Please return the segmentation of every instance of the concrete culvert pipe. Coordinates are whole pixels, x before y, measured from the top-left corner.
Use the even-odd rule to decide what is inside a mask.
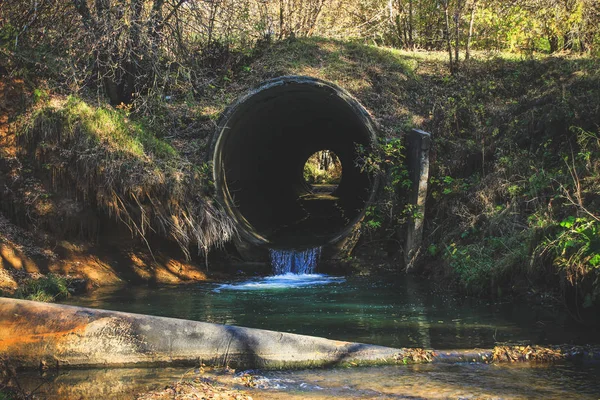
[[[374,124],[365,109],[348,92],[333,84],[309,77],[287,76],[265,82],[239,99],[226,110],[220,120],[212,145],[213,172],[218,198],[237,224],[242,238],[249,244],[272,248],[302,249],[336,243],[351,233],[354,227],[362,218],[375,193],[376,179],[356,165],[359,146],[367,150],[371,148],[376,136]],[[340,183],[331,193],[321,194],[305,181],[303,174],[305,164],[311,155],[321,150],[330,150],[340,159],[342,170]]]

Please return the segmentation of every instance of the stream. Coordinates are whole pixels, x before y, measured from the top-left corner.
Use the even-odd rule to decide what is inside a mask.
[[[175,286],[144,286],[102,287],[85,296],[72,297],[63,303],[72,305],[170,317],[280,331],[394,347],[421,347],[437,349],[455,349],[490,348],[500,341],[515,344],[598,344],[600,339],[595,332],[582,330],[566,313],[536,305],[509,300],[485,301],[461,296],[438,289],[428,283],[405,276],[334,277],[321,274],[285,275],[231,281],[227,283],[203,283]]]
[[[67,299],[66,304],[274,330],[395,347],[421,347],[437,349],[459,349],[490,348],[499,343],[522,344],[599,344],[600,336],[577,326],[566,313],[522,301],[505,300],[485,301],[461,296],[409,276],[332,276],[316,273],[297,260],[292,263],[306,273],[295,274],[283,268],[278,276],[242,278],[220,283],[200,283],[181,285],[102,287],[87,295]],[[44,376],[34,373],[24,374],[24,386],[34,387],[45,380],[49,382],[40,389],[46,398],[133,398],[136,393],[159,388],[181,379],[201,378],[248,391],[255,399],[356,398],[366,399],[445,398],[501,398],[505,399],[548,398],[598,399],[600,395],[600,366],[592,364],[562,363],[558,364],[500,364],[458,363],[283,371],[249,371],[254,377],[255,388],[243,387],[239,371],[231,374],[191,371],[177,368],[86,370],[65,371]]]
[[[429,364],[288,371],[237,371],[228,374],[213,372],[197,372],[179,368],[143,368],[76,370],[69,370],[41,375],[31,372],[20,375],[22,385],[30,391],[36,388],[38,397],[50,400],[69,399],[131,399],[141,392],[160,389],[177,381],[190,381],[197,379],[210,382],[214,385],[247,391],[255,399],[469,399],[583,399],[598,400],[600,393],[600,367],[596,365],[554,364],[497,364],[460,363],[456,364]],[[248,373],[254,374],[255,388],[244,387],[241,377]]]

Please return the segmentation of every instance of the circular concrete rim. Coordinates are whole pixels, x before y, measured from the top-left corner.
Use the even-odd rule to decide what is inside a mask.
[[[239,235],[242,240],[259,247],[268,247],[271,242],[266,238],[262,236],[247,223],[243,223],[244,218],[238,210],[232,204],[230,195],[223,190],[224,174],[222,167],[220,147],[229,121],[239,108],[243,104],[255,95],[273,88],[290,84],[311,86],[316,87],[328,94],[336,96],[345,102],[360,120],[369,135],[369,146],[375,146],[378,135],[378,130],[370,114],[360,102],[346,90],[336,84],[314,77],[298,75],[287,75],[266,80],[246,92],[224,110],[219,119],[212,138],[208,155],[213,167],[213,179],[216,195],[216,199],[230,217],[235,221]],[[379,175],[370,173],[371,186],[370,193],[364,207],[356,217],[352,220],[336,235],[322,246],[334,245],[355,231],[356,225],[362,221],[368,207],[375,199],[379,185]]]

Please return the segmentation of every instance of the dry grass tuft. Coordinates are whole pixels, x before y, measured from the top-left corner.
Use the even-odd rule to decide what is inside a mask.
[[[222,245],[236,233],[233,222],[209,197],[206,172],[179,156],[169,144],[157,138],[141,125],[130,121],[124,112],[107,108],[90,106],[81,100],[70,98],[53,101],[33,112],[23,125],[19,143],[22,152],[33,159],[37,168],[48,176],[54,189],[68,192],[75,188],[78,198],[82,198],[85,206],[102,211],[128,227],[132,234],[138,236],[148,245],[147,237],[150,232],[176,241],[187,258],[191,258],[190,249],[195,244],[199,253],[206,253],[211,247]]]

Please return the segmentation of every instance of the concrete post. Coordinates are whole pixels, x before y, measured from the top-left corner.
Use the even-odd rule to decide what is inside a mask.
[[[413,183],[409,197],[409,203],[414,207],[412,216],[409,220],[405,243],[404,256],[406,271],[411,270],[417,257],[420,253],[423,236],[423,228],[425,209],[425,203],[427,194],[429,173],[429,152],[431,141],[431,134],[414,128],[407,136],[407,155],[406,159],[410,178]]]

